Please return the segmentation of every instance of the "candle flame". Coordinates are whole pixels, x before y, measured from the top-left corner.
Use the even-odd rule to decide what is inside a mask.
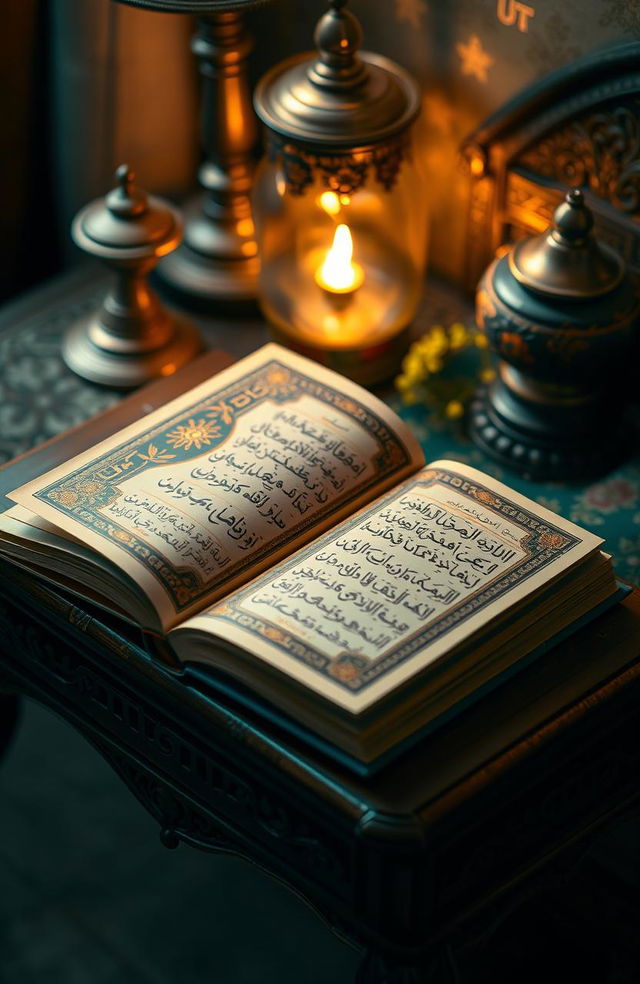
[[[346,292],[357,289],[362,283],[364,275],[361,267],[353,263],[353,242],[349,227],[345,224],[340,224],[336,228],[332,245],[328,251],[324,261],[317,274],[317,282],[326,289],[336,292]]]

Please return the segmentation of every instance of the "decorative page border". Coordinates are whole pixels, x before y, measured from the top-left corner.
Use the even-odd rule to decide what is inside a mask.
[[[427,468],[411,485],[402,487],[404,495],[419,487],[447,486],[522,528],[520,547],[526,550],[526,556],[515,568],[480,589],[393,649],[384,653],[375,662],[351,652],[343,652],[333,659],[287,632],[279,626],[242,609],[242,600],[255,591],[255,585],[238,591],[228,600],[216,606],[216,618],[221,618],[267,641],[286,655],[297,660],[353,694],[358,694],[421,650],[459,626],[467,620],[582,542],[578,537],[542,520],[535,514],[481,484],[455,472]],[[397,490],[393,490],[372,506],[341,524],[339,532],[328,533],[278,567],[278,577],[307,559],[338,536],[343,536],[398,495]]]
[[[177,614],[205,599],[212,589],[212,581],[203,581],[196,572],[169,564],[159,552],[112,520],[101,515],[99,511],[121,495],[118,483],[152,467],[169,462],[182,463],[222,446],[233,433],[236,420],[251,409],[269,399],[280,404],[292,403],[304,395],[312,396],[350,417],[377,440],[379,451],[373,458],[374,474],[360,483],[339,502],[346,507],[390,475],[407,467],[412,459],[406,445],[374,411],[326,384],[272,358],[263,365],[137,436],[35,493],[35,497],[51,506],[64,517],[70,518],[115,544],[148,569],[170,596]],[[336,507],[334,500],[269,543],[224,571],[225,579],[235,578],[247,572],[267,555],[290,542],[325,518]]]

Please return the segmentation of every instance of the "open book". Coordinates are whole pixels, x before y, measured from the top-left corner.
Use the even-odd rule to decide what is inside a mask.
[[[0,516],[0,555],[142,627],[178,668],[207,664],[213,683],[279,713],[361,763],[374,763],[478,694],[617,593],[610,559],[600,551],[602,541],[472,468],[446,460],[425,465],[420,446],[402,421],[375,397],[345,379],[275,345],[268,345],[77,457],[10,493],[15,505]]]

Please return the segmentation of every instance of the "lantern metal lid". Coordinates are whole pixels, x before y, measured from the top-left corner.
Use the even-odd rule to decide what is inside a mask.
[[[271,131],[288,141],[316,148],[364,148],[390,140],[407,129],[417,116],[420,106],[420,88],[407,72],[386,57],[359,51],[363,32],[358,21],[345,7],[347,0],[330,0],[330,9],[320,18],[315,33],[318,53],[297,55],[277,65],[263,77],[256,90],[254,101],[257,114]]]
[[[520,284],[544,295],[575,300],[598,297],[611,291],[620,284],[624,273],[622,261],[613,250],[598,241],[592,233],[594,219],[581,190],[573,189],[566,195],[565,200],[555,209],[552,227],[541,235],[521,240],[513,248],[509,255],[509,270]]]

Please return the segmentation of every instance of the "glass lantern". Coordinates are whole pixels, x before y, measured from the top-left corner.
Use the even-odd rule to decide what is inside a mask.
[[[254,209],[261,260],[260,300],[274,339],[339,371],[365,385],[376,383],[396,372],[408,343],[408,329],[421,296],[426,258],[427,219],[424,182],[417,158],[411,151],[411,128],[420,108],[419,86],[405,71],[384,57],[358,51],[362,34],[356,18],[343,8],[347,0],[334,0],[316,28],[317,55],[298,55],[273,68],[258,85],[255,100],[257,112],[267,127],[268,154],[259,167],[254,186]]]

